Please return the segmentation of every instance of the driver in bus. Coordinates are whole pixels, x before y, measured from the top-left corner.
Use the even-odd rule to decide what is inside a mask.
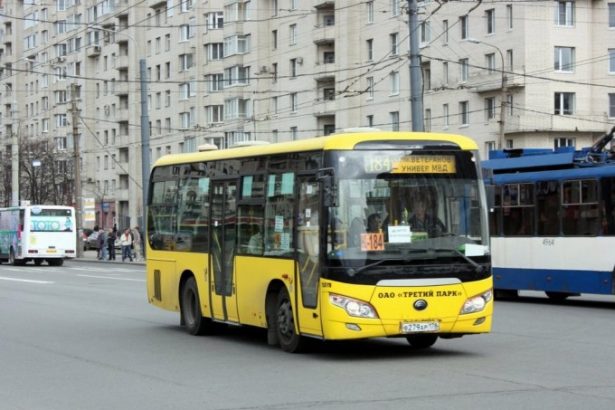
[[[442,221],[436,216],[427,212],[427,199],[423,196],[419,196],[413,201],[414,212],[409,221],[410,228],[414,232],[426,232],[429,237],[436,237],[441,235],[446,232],[446,228]]]

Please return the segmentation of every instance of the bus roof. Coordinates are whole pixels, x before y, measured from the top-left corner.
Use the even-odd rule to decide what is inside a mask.
[[[394,132],[369,132],[333,134],[328,136],[271,144],[192,153],[166,155],[157,160],[153,166],[157,166],[213,160],[248,157],[295,152],[326,150],[351,150],[359,143],[365,142],[414,140],[419,141],[449,142],[457,145],[463,150],[477,150],[478,148],[475,142],[468,137],[459,135],[440,133]]]

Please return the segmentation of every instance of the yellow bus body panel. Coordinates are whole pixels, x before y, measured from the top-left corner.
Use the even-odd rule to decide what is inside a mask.
[[[485,333],[490,331],[493,308],[493,300],[489,301],[482,312],[460,315],[464,303],[468,298],[484,293],[492,288],[491,277],[483,280],[449,285],[410,287],[410,286],[397,287],[348,284],[322,279],[321,290],[324,339],[352,339],[391,336],[405,336],[401,332],[401,323],[439,321],[440,330],[436,333]],[[352,317],[343,309],[330,303],[329,294],[334,294],[349,297],[370,303],[376,310],[378,318],[373,319]],[[419,311],[413,308],[413,303],[420,298],[426,301],[428,305],[425,310]]]

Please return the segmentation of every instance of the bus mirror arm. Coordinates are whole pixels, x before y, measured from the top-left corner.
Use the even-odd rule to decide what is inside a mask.
[[[337,194],[337,184],[336,182],[333,168],[323,168],[318,171],[317,176],[318,181],[320,181],[322,185],[323,199],[323,205],[326,207],[338,207]]]

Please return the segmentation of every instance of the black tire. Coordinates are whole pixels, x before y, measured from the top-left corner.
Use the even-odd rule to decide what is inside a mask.
[[[280,347],[285,351],[291,353],[297,353],[303,350],[305,346],[305,341],[296,331],[294,318],[291,301],[287,290],[284,287],[279,290],[276,306],[276,332]]]
[[[16,261],[13,249],[11,248],[9,253],[9,257],[8,262],[10,265],[16,265]]]
[[[43,262],[43,259],[37,258],[33,260],[35,265],[37,266],[41,266]]]
[[[438,338],[438,335],[434,334],[415,334],[406,336],[406,339],[413,349],[424,349],[429,348],[434,345]]]
[[[194,277],[189,277],[183,285],[180,291],[180,306],[181,322],[185,327],[188,333],[195,335],[211,334],[213,330],[213,323],[210,319],[203,317],[200,306],[200,300],[196,283]]]
[[[59,258],[56,258],[52,259],[47,259],[48,264],[51,266],[62,266],[64,261],[63,259]]]

